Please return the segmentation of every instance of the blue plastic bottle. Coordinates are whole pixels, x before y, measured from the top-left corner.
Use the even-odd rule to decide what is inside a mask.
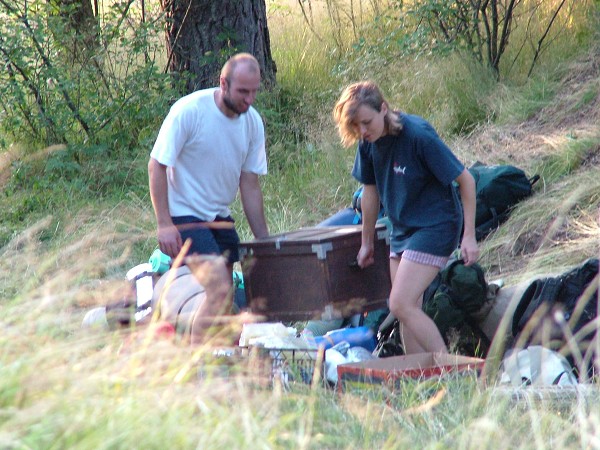
[[[322,336],[318,336],[314,338],[317,344],[323,348],[327,349],[343,341],[348,342],[352,348],[352,346],[361,346],[372,352],[376,346],[376,338],[375,334],[371,328],[367,326],[362,326],[358,327],[352,327],[339,329],[330,331]]]

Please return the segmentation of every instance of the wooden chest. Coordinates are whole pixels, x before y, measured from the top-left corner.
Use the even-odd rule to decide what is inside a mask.
[[[245,241],[240,244],[240,253],[247,301],[253,313],[265,315],[270,320],[285,321],[349,317],[357,313],[386,307],[391,286],[389,272],[389,233],[384,225],[377,225],[375,240],[375,264],[363,269],[357,266],[356,257],[360,248],[362,227],[358,225],[305,228],[252,241]]]

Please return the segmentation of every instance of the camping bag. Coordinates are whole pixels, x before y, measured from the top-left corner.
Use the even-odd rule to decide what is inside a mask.
[[[157,311],[159,318],[171,324],[177,332],[183,335],[191,333],[191,327],[194,314],[206,297],[205,290],[186,265],[169,269],[151,286],[150,299],[147,303],[140,305],[136,303],[137,292],[135,282],[131,290],[120,301],[106,305],[106,313],[107,321],[110,327],[121,327],[136,324],[150,323]]]
[[[425,292],[423,300],[423,310],[434,321],[447,345],[454,341],[459,348],[460,353],[473,356],[484,356],[489,348],[489,340],[477,325],[477,315],[489,303],[487,297],[488,287],[482,267],[476,263],[466,267],[463,260],[456,260],[443,269]]]
[[[524,171],[512,165],[494,165],[490,166],[476,164],[468,169],[475,180],[476,186],[476,240],[480,240],[499,227],[508,217],[512,208],[519,202],[531,195],[533,185],[539,180],[539,175],[528,178]]]
[[[539,323],[532,326],[530,335],[524,340],[526,345],[531,343],[542,323],[550,323],[554,331],[553,337],[559,337],[563,344],[567,342],[553,314],[557,309],[561,310],[572,333],[575,334],[597,317],[599,260],[591,257],[579,266],[556,277],[537,279],[530,284],[523,294],[515,310],[512,323],[512,333],[516,340],[518,339],[532,317],[539,315]],[[588,332],[584,332],[582,336],[578,336],[577,343],[583,349],[582,343],[591,340],[598,327],[594,327]],[[536,313],[542,307],[546,308],[544,314]],[[573,364],[573,354],[566,358]]]
[[[352,208],[355,212],[356,215],[352,224],[362,224],[362,214],[361,203],[364,189],[364,185],[361,185],[354,193],[352,199]],[[385,217],[385,212],[382,204],[380,202],[380,207],[378,215],[378,219]]]

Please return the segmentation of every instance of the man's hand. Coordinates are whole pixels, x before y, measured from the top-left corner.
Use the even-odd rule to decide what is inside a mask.
[[[158,241],[160,249],[163,253],[173,258],[177,256],[181,250],[182,246],[182,240],[181,235],[179,231],[175,225],[170,225],[166,226],[158,226]]]

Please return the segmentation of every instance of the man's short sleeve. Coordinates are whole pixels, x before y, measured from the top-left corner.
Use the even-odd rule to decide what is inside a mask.
[[[176,103],[169,111],[162,124],[150,156],[155,159],[160,163],[167,166],[173,166],[179,153],[184,146],[187,140],[187,125],[184,115],[187,111],[177,107]]]

